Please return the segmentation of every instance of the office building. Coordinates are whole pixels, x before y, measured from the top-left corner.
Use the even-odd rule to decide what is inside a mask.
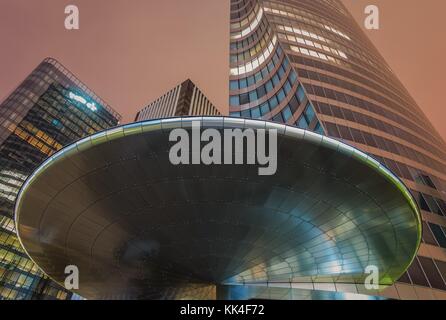
[[[230,115],[238,117],[268,119],[310,130],[341,140],[369,154],[397,175],[411,191],[422,211],[423,219],[423,240],[417,257],[399,282],[385,291],[386,296],[399,299],[446,299],[446,144],[382,57],[339,0],[279,0],[275,1],[241,0],[231,0],[230,64]]]
[[[90,90],[56,60],[47,58],[0,104],[0,295],[0,299],[70,299],[73,294],[64,289],[44,275],[23,250],[16,234],[14,219],[14,203],[21,187],[29,175],[46,159],[65,146],[95,132],[112,127],[118,124],[120,117],[110,106]]]
[[[208,115],[221,115],[218,110],[208,99],[196,85],[189,79],[178,85],[154,101],[137,113],[134,121],[139,121],[152,119],[183,116]]]

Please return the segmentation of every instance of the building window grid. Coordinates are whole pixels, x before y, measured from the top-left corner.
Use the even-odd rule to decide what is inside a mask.
[[[341,95],[344,93],[339,92],[329,89],[313,85],[309,85],[307,82],[303,82],[306,88],[312,88],[315,95],[326,98],[330,99],[329,103],[337,108],[343,108],[338,105],[337,99],[336,101],[337,94]],[[365,104],[359,104],[358,101],[364,102],[364,100],[358,98],[356,99],[350,99],[346,103],[346,104],[363,109],[365,108]],[[379,107],[378,107],[372,103],[369,103],[368,106],[373,106],[376,108],[367,108],[371,112],[380,116],[384,115],[378,111]],[[364,117],[365,115],[359,112],[354,113],[360,115]],[[399,116],[394,121],[402,120]],[[373,121],[377,121],[377,119],[369,117]],[[438,152],[436,147],[433,152]],[[344,118],[341,116],[336,116],[339,118]],[[327,94],[331,92],[331,96]],[[381,128],[375,127],[379,130]],[[437,155],[442,156],[441,153]],[[347,93],[345,96],[348,97]]]
[[[375,100],[379,103],[381,103],[386,106],[394,106],[397,110],[396,106],[400,103],[393,102],[379,95],[379,94],[366,89],[361,85],[357,85],[350,82],[346,81],[313,71],[303,69],[299,69],[299,73],[302,78],[307,78],[309,79],[327,83],[331,85],[335,85],[351,92],[360,93],[370,99]],[[402,116],[401,111],[394,115],[398,117]],[[412,125],[407,122],[406,127],[412,127]],[[342,96],[343,93],[335,91]],[[412,117],[409,121],[415,120]],[[419,122],[415,125],[419,127]],[[407,117],[407,114],[402,115]],[[345,98],[344,101],[348,101]],[[397,107],[401,110],[401,107]],[[426,138],[426,140],[432,140]]]

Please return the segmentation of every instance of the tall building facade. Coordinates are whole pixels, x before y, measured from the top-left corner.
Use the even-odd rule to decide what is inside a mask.
[[[398,283],[385,290],[384,296],[401,299],[446,299],[446,145],[419,107],[366,36],[340,1],[336,0],[231,0],[230,49],[230,116],[265,119],[293,125],[339,139],[369,154],[393,171],[411,191],[422,211],[423,219],[423,240],[416,259]]]
[[[137,113],[134,121],[141,121],[145,120],[170,117],[181,116],[208,115],[220,115],[219,111],[190,79],[187,80],[178,85],[154,101]]]
[[[118,124],[121,117],[105,102],[90,90],[56,60],[47,57],[1,104],[0,109],[0,299],[70,299],[73,295],[45,276],[25,253],[16,235],[14,219],[14,206],[17,195],[22,185],[30,174],[47,158],[66,145],[98,131],[112,127]]]

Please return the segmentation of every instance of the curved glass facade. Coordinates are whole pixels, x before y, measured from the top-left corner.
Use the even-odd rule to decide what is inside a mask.
[[[314,108],[308,99],[304,88],[298,79],[297,74],[284,50],[278,34],[268,18],[268,8],[256,1],[231,1],[231,8],[230,81],[230,115],[248,118],[260,118],[288,124],[298,125],[304,129],[309,129],[322,134],[323,130],[315,114]]]
[[[394,298],[446,299],[446,145],[407,91],[340,1],[336,0],[281,0],[277,1],[231,0],[230,112],[233,116],[268,119],[310,129],[344,141],[370,154],[399,176],[410,189],[423,213],[423,241],[417,258],[399,283],[385,291],[385,295]],[[270,38],[278,37],[273,52],[262,64],[257,65],[242,75],[234,73],[235,68],[244,68],[253,58],[251,53],[263,51],[254,49],[267,42],[265,35]],[[241,36],[233,37],[259,17],[260,21]]]

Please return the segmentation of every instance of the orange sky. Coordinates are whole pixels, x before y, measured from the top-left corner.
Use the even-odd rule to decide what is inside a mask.
[[[138,110],[184,79],[191,78],[221,110],[227,109],[228,90],[229,1],[217,0],[77,0],[0,0],[0,99],[4,98],[44,57],[51,56],[57,59],[124,116],[124,122],[130,121]],[[446,5],[445,0],[343,0],[358,20],[362,22],[364,17],[363,10],[367,4],[377,4],[381,11],[381,29],[377,31],[366,31],[368,35],[441,134],[446,140],[446,127],[443,123],[446,112],[440,95],[444,89],[446,69],[446,40],[446,24],[442,23]],[[64,28],[64,7],[69,4],[76,4],[80,10],[80,31],[69,31]]]

